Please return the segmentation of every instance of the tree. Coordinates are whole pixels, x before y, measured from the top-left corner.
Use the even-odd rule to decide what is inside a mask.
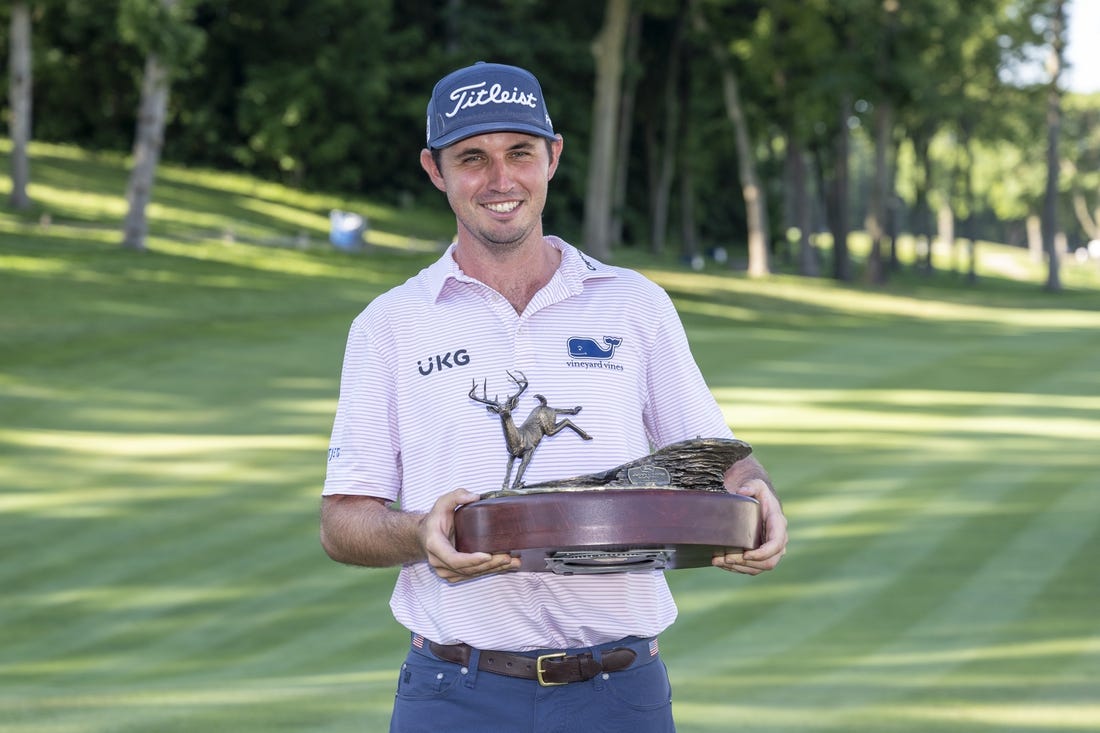
[[[1069,95],[1066,100],[1062,128],[1062,138],[1066,145],[1060,149],[1064,167],[1062,173],[1068,175],[1073,213],[1085,238],[1089,240],[1100,240],[1100,94],[1090,97],[1083,95]]]
[[[888,206],[894,191],[891,164],[893,141],[893,128],[894,112],[898,94],[894,82],[903,61],[897,58],[896,50],[899,20],[899,5],[897,0],[889,0],[882,4],[873,76],[876,99],[873,111],[874,171],[867,222],[872,244],[867,265],[867,280],[875,285],[886,282],[888,268],[884,265],[882,248],[887,235]]]
[[[754,68],[767,71],[768,76],[758,85],[773,92],[769,105],[774,111],[784,154],[783,171],[784,218],[782,227],[790,243],[792,230],[797,232],[797,249],[796,260],[799,274],[816,277],[820,270],[817,252],[812,241],[813,225],[810,186],[810,173],[807,168],[807,145],[814,139],[816,123],[824,118],[831,103],[819,69],[836,60],[835,45],[825,21],[822,0],[776,0],[764,11],[775,17],[768,23],[757,24],[767,33],[760,33],[761,44],[754,52]]]
[[[727,117],[733,129],[737,152],[739,178],[746,211],[748,235],[748,274],[753,277],[766,276],[770,271],[768,241],[768,223],[765,193],[758,176],[753,145],[742,103],[738,79],[726,44],[713,33],[709,23],[698,4],[693,4],[692,15],[696,30],[709,39],[712,54],[720,73],[722,93]]]
[[[537,73],[567,146],[544,217],[548,229],[596,248],[602,236],[586,233],[611,209],[609,247],[681,239],[687,253],[712,247],[750,244],[753,272],[775,266],[766,259],[784,238],[767,233],[798,229],[798,271],[810,275],[819,266],[809,233],[828,227],[834,237],[830,261],[819,268],[843,280],[854,277],[846,245],[851,224],[878,223],[882,265],[893,262],[891,201],[904,201],[903,220],[920,237],[932,234],[938,212],[959,231],[958,269],[965,274],[965,240],[1023,238],[1024,220],[1034,216],[1038,254],[1042,249],[1041,218],[1048,165],[1046,145],[1035,145],[1047,107],[1046,86],[1006,76],[1049,47],[1050,0],[562,0],[551,15],[531,0],[441,0],[431,3],[384,0],[275,0],[265,3],[218,0],[20,0],[33,14],[34,139],[79,144],[95,150],[135,150],[134,194],[151,195],[157,159],[240,171],[303,188],[361,195],[390,203],[409,202],[426,190],[416,160],[427,92],[446,71],[481,60],[515,63]],[[1069,237],[1096,236],[1100,214],[1096,134],[1100,99],[1061,94],[1057,215]],[[592,55],[593,29],[620,27],[608,11],[629,7],[621,53]],[[151,57],[161,63],[144,80],[166,94],[162,124],[154,104],[136,120],[143,71]],[[208,38],[200,54],[188,57],[187,28]],[[707,34],[688,24],[677,48],[675,29],[702,15]],[[0,55],[16,51],[12,34],[0,34]],[[14,3],[0,4],[0,20],[7,28]],[[618,93],[618,113],[602,112]],[[609,149],[614,183],[606,184]],[[874,171],[873,138],[882,164]]]
[[[840,31],[848,28],[849,22],[835,23],[835,13],[844,11],[850,2],[838,11],[829,0],[770,0],[754,22],[751,35],[752,45],[742,73],[753,108],[763,109],[776,147],[782,152],[783,242],[792,243],[792,233],[797,232],[797,264],[800,275],[816,276],[821,268],[811,236],[815,227],[810,181],[816,181],[814,194],[829,199],[820,203],[836,241],[834,262],[847,269],[846,235],[838,235],[836,224],[846,229],[847,191],[838,197],[835,181],[846,179],[847,151],[840,155],[832,140],[838,134],[846,137],[850,103],[837,122],[834,113],[838,98],[848,99],[852,86],[847,49]]]
[[[624,62],[624,45],[630,18],[630,0],[607,0],[604,23],[592,46],[596,72],[595,94],[593,102],[592,132],[585,203],[583,244],[594,257],[606,259],[610,257],[610,244],[612,225],[612,206],[614,199],[616,136],[619,120],[619,110]]]
[[[639,49],[641,44],[643,11],[633,6],[628,26],[625,55],[624,81],[620,107],[619,123],[617,136],[616,165],[611,225],[609,236],[612,247],[622,244],[624,223],[630,167],[630,154],[637,87],[641,72],[639,61]]]
[[[198,63],[200,75],[173,85],[173,106],[179,111],[169,133],[169,145],[174,151],[185,145],[219,165],[245,165],[266,177],[275,178],[295,187],[349,190],[369,186],[384,192],[393,203],[423,183],[420,166],[411,166],[424,142],[422,135],[410,134],[422,127],[430,77],[448,71],[440,60],[447,46],[461,48],[464,28],[472,11],[457,2],[449,3],[439,33],[448,33],[435,45],[427,35],[435,29],[414,15],[396,17],[392,3],[375,0],[311,0],[307,2],[233,3],[195,16],[207,31],[208,41]],[[229,144],[212,145],[203,136],[221,128]],[[416,3],[404,3],[399,13],[416,14]],[[414,55],[399,51],[411,47],[419,50]]]
[[[152,53],[147,57],[141,88],[141,99],[138,115],[138,122],[133,149],[133,162],[126,193],[128,209],[123,228],[123,246],[129,249],[144,250],[147,231],[146,208],[150,201],[162,146],[169,89],[168,71],[157,55]]]
[[[145,55],[119,38],[118,10],[121,0],[102,0],[92,3],[81,0],[33,0],[33,29],[34,140],[73,143],[97,150],[126,151],[133,143],[134,118],[139,92],[136,74],[142,67]]]
[[[202,37],[189,23],[188,8],[179,4],[177,0],[126,0],[120,5],[119,22],[121,35],[147,51],[141,86],[141,94],[133,151],[133,161],[126,193],[128,208],[123,227],[123,248],[144,251],[147,231],[146,209],[150,199],[163,144],[171,73],[173,66],[179,67],[197,54],[201,47]]]
[[[1060,160],[1058,149],[1061,123],[1061,76],[1064,64],[1065,34],[1065,13],[1064,0],[1053,0],[1050,19],[1050,50],[1048,60],[1050,79],[1047,94],[1047,181],[1043,206],[1042,229],[1043,242],[1048,261],[1048,272],[1045,287],[1047,291],[1061,291],[1060,256],[1056,243]]]
[[[662,134],[659,141],[653,135],[653,142],[656,148],[651,156],[657,170],[653,171],[653,184],[651,193],[650,224],[650,250],[657,254],[664,251],[667,237],[671,195],[677,164],[677,150],[680,139],[681,101],[680,91],[685,89],[680,71],[686,25],[684,16],[680,14],[672,22],[674,26],[672,40],[668,47],[666,63],[664,67],[665,78],[663,88],[663,121]]]
[[[849,204],[850,185],[851,125],[861,62],[858,55],[862,40],[856,27],[857,23],[865,14],[857,7],[850,7],[851,3],[829,3],[824,13],[825,25],[830,31],[834,46],[834,59],[826,63],[822,61],[825,88],[829,94],[832,110],[822,122],[824,132],[812,145],[817,163],[817,172],[832,241],[832,275],[836,280],[847,281],[852,280],[852,266],[848,242],[851,226]]]
[[[16,0],[11,6],[9,88],[11,114],[10,131],[12,143],[11,164],[12,189],[10,199],[12,207],[26,210],[32,203],[26,189],[30,176],[28,145],[31,138],[32,100],[31,18],[28,2]]]

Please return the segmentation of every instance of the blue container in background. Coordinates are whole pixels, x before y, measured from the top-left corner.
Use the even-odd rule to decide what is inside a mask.
[[[364,241],[364,235],[367,227],[367,223],[364,217],[358,214],[333,209],[330,213],[330,242],[338,248],[349,250],[362,248]]]

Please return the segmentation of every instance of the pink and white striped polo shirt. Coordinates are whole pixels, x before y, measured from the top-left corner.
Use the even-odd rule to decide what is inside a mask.
[[[526,484],[603,470],[647,454],[652,448],[695,437],[727,437],[731,434],[692,357],[682,325],[666,292],[637,272],[600,263],[554,236],[545,239],[563,253],[558,272],[518,315],[504,297],[460,271],[450,252],[402,285],[375,299],[354,321],[349,334],[323,494],[357,494],[399,501],[405,510],[427,512],[440,495],[460,486],[479,493],[500,488],[509,462],[499,418],[468,397],[474,382],[502,400],[517,390],[506,373],[522,371],[530,384],[514,413],[520,422],[543,394],[552,407],[584,407],[572,420],[594,438],[587,442],[568,429],[542,440],[524,476]],[[442,643],[464,642],[484,649],[517,650],[590,646],[630,635],[655,636],[675,620],[676,608],[661,571],[564,577],[549,573],[508,573],[451,585],[439,579],[424,561],[402,567],[390,604],[396,619],[413,632]]]

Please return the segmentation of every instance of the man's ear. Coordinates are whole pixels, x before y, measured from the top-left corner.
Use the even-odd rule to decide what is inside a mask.
[[[547,180],[552,179],[557,169],[559,164],[564,142],[561,135],[557,133],[556,139],[550,143],[551,157],[548,173]]]
[[[431,150],[426,148],[421,150],[420,161],[422,167],[428,175],[434,185],[441,191],[446,192],[446,186],[441,172],[437,166],[433,157]]]

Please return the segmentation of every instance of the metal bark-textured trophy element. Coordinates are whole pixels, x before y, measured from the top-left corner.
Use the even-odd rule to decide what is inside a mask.
[[[557,422],[557,414],[576,415],[581,409],[558,410],[548,407],[543,396],[523,425],[516,427],[510,416],[528,383],[522,372],[518,378],[508,375],[520,390],[502,403],[497,400],[476,396],[476,380],[468,396],[501,417],[510,456],[503,489],[482,494],[482,500],[459,507],[455,513],[455,547],[462,552],[509,553],[521,559],[520,570],[571,575],[686,568],[709,565],[716,550],[756,548],[763,539],[759,504],[754,499],[727,492],[722,482],[727,467],[752,453],[748,443],[731,439],[696,439],[669,445],[651,454],[601,472],[524,486],[521,478],[541,438],[569,427],[587,441],[592,438],[568,419]],[[508,483],[515,459],[522,460],[512,487]]]

